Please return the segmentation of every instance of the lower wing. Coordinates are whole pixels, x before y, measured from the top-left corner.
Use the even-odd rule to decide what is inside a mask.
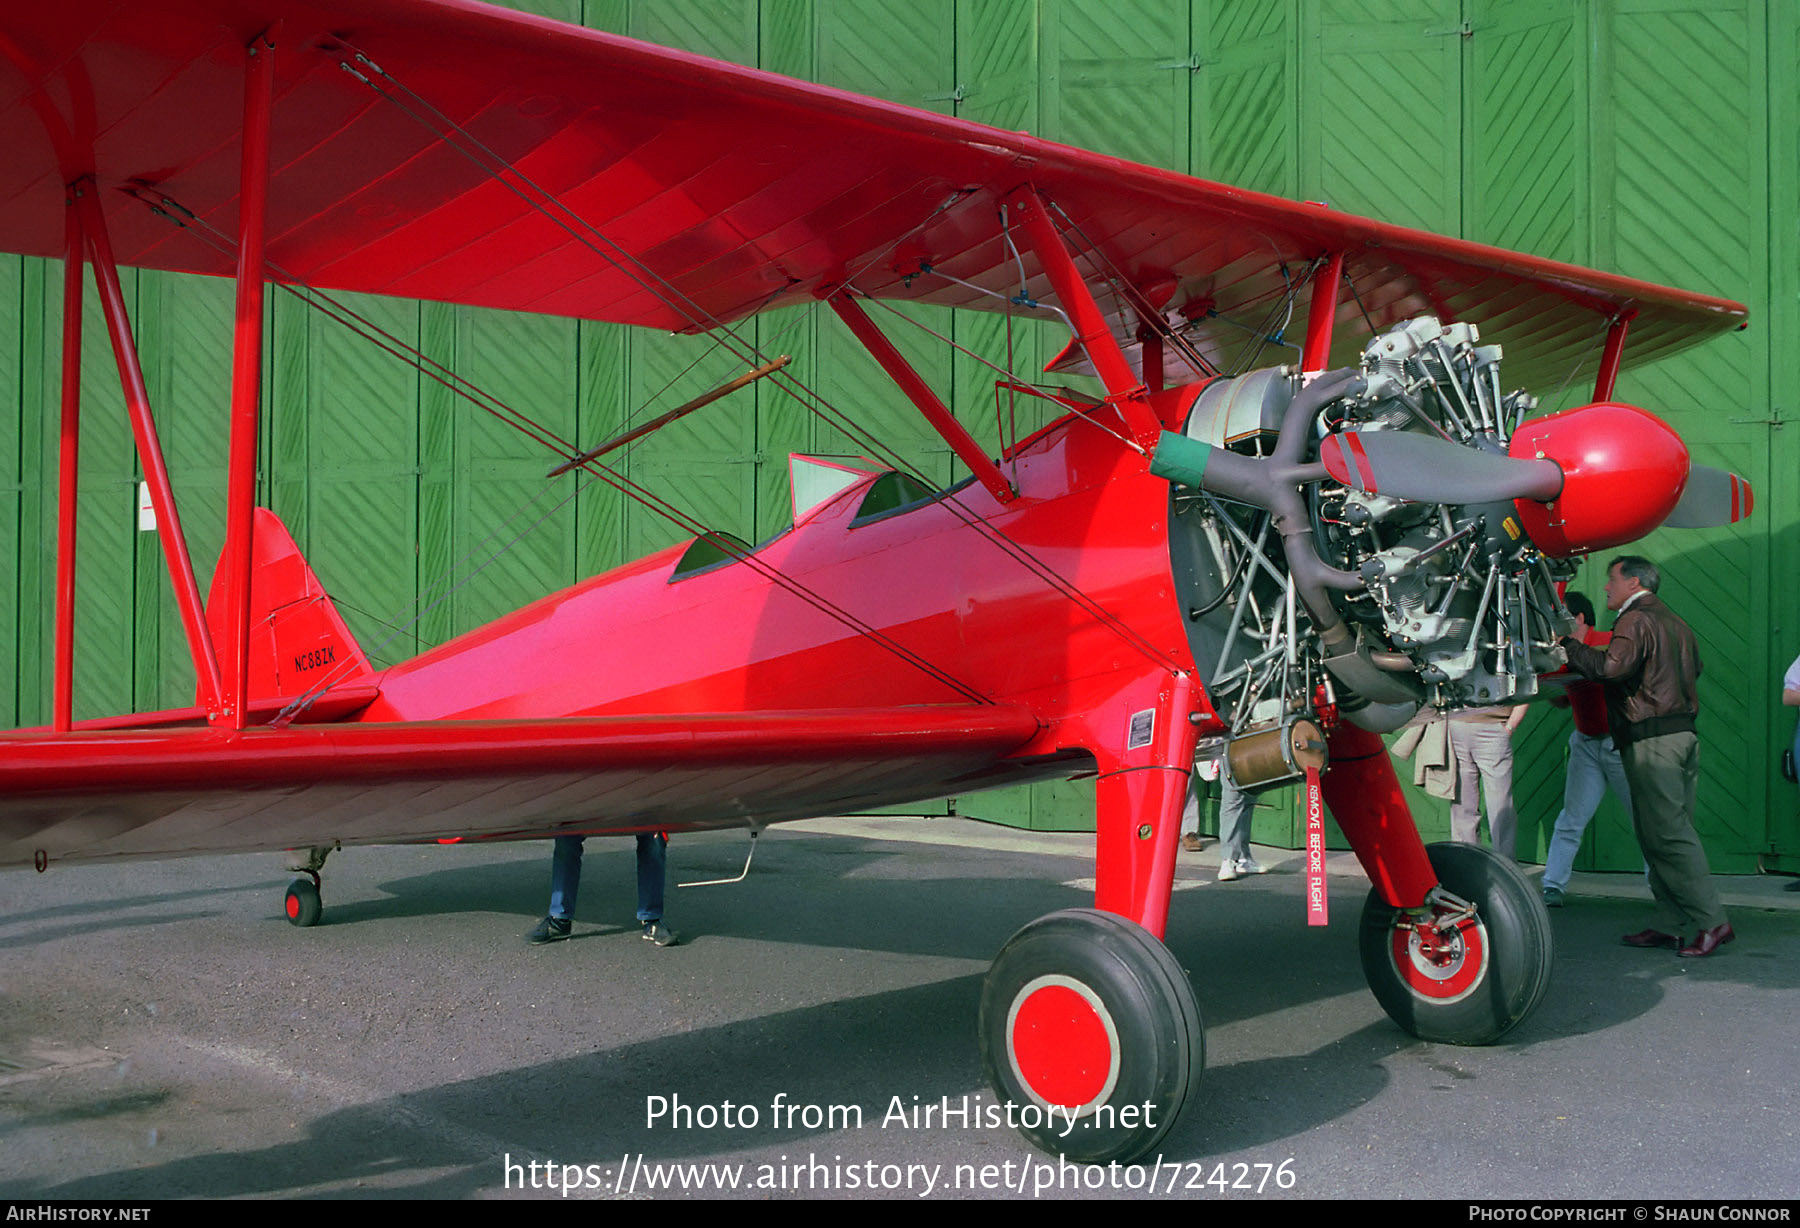
[[[731,826],[801,818],[930,797],[1031,775],[1032,764],[1007,760],[1039,731],[1030,710],[1012,705],[945,705],[846,710],[423,723],[349,723],[273,729],[159,728],[16,732],[0,736],[0,866],[360,843],[527,837],[576,832]]]

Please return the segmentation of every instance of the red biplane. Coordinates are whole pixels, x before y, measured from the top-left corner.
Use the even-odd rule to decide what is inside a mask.
[[[1096,907],[1043,917],[1009,940],[987,976],[979,1028],[985,1069],[1001,1099],[1057,1107],[1083,1124],[1054,1148],[1095,1161],[1133,1156],[1155,1145],[1195,1091],[1204,1055],[1201,1023],[1185,973],[1163,945],[1183,796],[1196,755],[1219,757],[1244,788],[1303,778],[1322,795],[1374,884],[1361,924],[1364,970],[1387,1012],[1419,1037],[1478,1044],[1501,1036],[1541,1000],[1552,960],[1548,919],[1525,878],[1479,848],[1422,845],[1379,737],[1421,709],[1519,700],[1559,666],[1560,586],[1581,556],[1671,523],[1722,524],[1749,512],[1750,492],[1736,476],[1690,465],[1681,439],[1651,414],[1610,400],[1621,363],[1658,358],[1745,322],[1739,304],[1365,220],[462,0],[74,0],[8,9],[0,36],[0,242],[66,263],[53,724],[0,736],[0,865],[351,844],[757,825],[1082,772],[1097,777]],[[754,374],[817,404],[800,372],[756,351],[735,324],[774,306],[823,301],[848,325],[972,473],[947,490],[889,465],[812,467],[796,478],[793,526],[755,547],[714,532],[580,584],[387,670],[373,669],[277,517],[255,506],[264,283],[475,304],[712,335]],[[97,286],[199,686],[193,708],[75,722],[71,705],[76,450],[84,267]],[[119,287],[120,265],[237,278],[225,549],[204,603],[189,559]],[[864,311],[878,298],[1065,320],[1073,340],[1052,371],[1098,377],[1097,395],[1014,381],[1013,392],[1055,398],[1061,418],[989,456]],[[1534,419],[1534,398],[1500,381],[1542,386],[1599,353],[1592,405]],[[1274,322],[1305,320],[1299,363],[1244,371]],[[557,466],[629,487],[599,449],[543,435]],[[316,878],[290,890],[290,916],[317,918]]]

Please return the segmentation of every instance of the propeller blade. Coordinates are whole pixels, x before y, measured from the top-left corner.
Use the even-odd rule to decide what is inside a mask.
[[[1750,483],[1735,473],[1707,466],[1691,465],[1687,483],[1673,511],[1664,522],[1664,527],[1687,528],[1708,528],[1734,523],[1748,516],[1753,508],[1753,492]]]
[[[1368,494],[1387,495],[1410,501],[1461,504],[1525,498],[1548,502],[1562,491],[1563,472],[1553,461],[1514,458],[1411,432],[1369,431],[1330,435],[1320,446],[1320,458],[1333,479]]]

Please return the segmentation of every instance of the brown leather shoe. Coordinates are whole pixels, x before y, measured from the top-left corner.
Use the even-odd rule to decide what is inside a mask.
[[[1699,933],[1692,945],[1682,947],[1677,951],[1678,956],[1686,958],[1697,958],[1710,956],[1720,947],[1734,940],[1735,934],[1729,922]]]
[[[1639,948],[1657,948],[1680,949],[1682,940],[1677,936],[1650,929],[1622,936],[1623,945]]]
[[[1189,832],[1183,835],[1181,841],[1181,847],[1185,850],[1191,852],[1198,852],[1203,850],[1205,841],[1196,833]]]

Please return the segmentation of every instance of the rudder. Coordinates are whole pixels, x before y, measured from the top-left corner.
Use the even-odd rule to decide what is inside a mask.
[[[260,506],[254,510],[252,547],[247,685],[247,702],[296,697],[328,681],[335,686],[368,681],[375,672],[278,515]],[[206,605],[207,622],[215,645],[221,644],[226,634],[222,566],[216,569]]]

